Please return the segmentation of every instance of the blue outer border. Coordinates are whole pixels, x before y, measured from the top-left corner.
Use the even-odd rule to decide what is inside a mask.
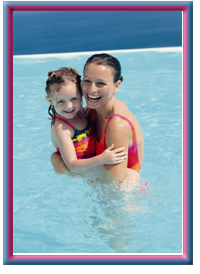
[[[3,163],[4,161],[3,170],[3,228],[3,264],[6,265],[70,265],[146,265],[193,265],[193,186],[193,1],[164,1],[160,2],[154,1],[148,2],[150,1],[140,2],[142,1],[122,2],[109,2],[111,1],[103,2],[100,1],[96,2],[73,2],[71,1],[67,2],[63,1],[49,2],[39,1],[41,2],[31,1],[25,2],[21,1],[15,2],[16,1],[10,2],[5,1],[3,4],[3,62],[3,69],[4,73],[3,78],[4,81],[3,86],[3,102],[4,106],[3,113]],[[40,260],[36,261],[30,260],[8,260],[8,213],[8,206],[7,202],[8,194],[8,118],[8,91],[8,39],[8,7],[11,6],[63,6],[61,5],[72,6],[129,6],[188,6],[188,260],[168,260],[170,261],[162,260],[122,260],[118,261],[112,260],[106,260],[102,261],[96,260],[85,260],[67,261],[55,260],[51,261],[47,260]]]
[[[8,12],[4,12],[3,21],[3,72],[4,70],[3,79],[3,263],[8,262],[7,257],[8,259],[7,253],[8,255],[8,216],[8,207],[7,203],[8,193],[8,183],[7,185],[8,179],[8,91],[8,38],[8,18],[7,13]],[[6,10],[7,11],[7,8],[5,8],[5,2],[4,5],[4,11]]]
[[[96,1],[92,2],[88,1],[81,2],[83,1],[75,1],[77,2],[71,1],[21,1],[4,1],[4,7],[7,6],[58,6],[189,6],[193,6],[193,1],[141,1],[119,1],[119,2],[109,1],[103,2],[105,1]]]
[[[189,2],[188,7],[188,260],[192,265],[193,263],[193,2]]]

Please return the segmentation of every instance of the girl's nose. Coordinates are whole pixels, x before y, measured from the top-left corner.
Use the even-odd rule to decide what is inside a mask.
[[[73,107],[73,103],[70,101],[66,103],[66,107],[69,109]]]

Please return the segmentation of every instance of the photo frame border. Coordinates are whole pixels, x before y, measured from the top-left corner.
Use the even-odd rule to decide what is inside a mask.
[[[111,264],[120,265],[124,264],[129,265],[173,264],[192,264],[193,262],[193,177],[193,118],[192,114],[193,108],[193,28],[193,1],[168,1],[156,2],[152,1],[110,2],[36,2],[4,2],[3,12],[4,16],[3,22],[4,26],[3,39],[4,43],[3,60],[4,75],[3,78],[4,82],[3,89],[4,93],[3,102],[4,107],[3,132],[3,158],[4,162],[3,171],[3,232],[4,236],[3,249],[3,265],[51,264],[70,265],[80,264],[83,265],[91,265],[102,264],[107,265]],[[58,11],[60,10],[73,11],[102,11],[124,11],[128,10],[139,11],[182,11],[183,17],[183,83],[183,251],[182,255],[171,254],[163,255],[146,254],[136,255],[57,255],[13,255],[13,144],[13,61],[13,11]]]

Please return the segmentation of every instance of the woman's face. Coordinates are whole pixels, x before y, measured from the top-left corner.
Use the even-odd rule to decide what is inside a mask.
[[[91,63],[86,66],[84,71],[83,80],[81,85],[84,97],[85,97],[87,105],[90,108],[95,109],[101,106],[101,107],[111,100],[114,94],[118,89],[121,82],[122,81],[116,81],[118,82],[114,83],[114,70],[112,67],[103,65],[98,65],[94,63]]]

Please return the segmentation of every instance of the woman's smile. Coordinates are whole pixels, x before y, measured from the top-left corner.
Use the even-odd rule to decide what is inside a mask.
[[[87,94],[88,101],[93,102],[91,103],[95,103],[99,102],[102,97],[100,96],[96,96]]]

